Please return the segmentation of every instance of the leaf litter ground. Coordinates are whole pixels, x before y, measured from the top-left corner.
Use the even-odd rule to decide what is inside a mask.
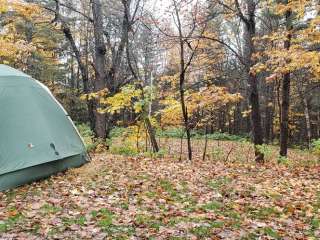
[[[196,159],[192,162],[170,158],[154,159],[143,157],[129,157],[107,154],[93,156],[92,162],[78,169],[74,169],[45,180],[2,193],[0,193],[0,239],[320,239],[320,186],[319,167],[315,165],[280,165],[270,162],[263,166],[257,166],[252,162],[201,160]]]

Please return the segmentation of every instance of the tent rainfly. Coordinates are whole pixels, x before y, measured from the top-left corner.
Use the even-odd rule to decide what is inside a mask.
[[[47,87],[23,73],[6,65],[0,65],[0,191],[12,188],[40,179],[47,177],[55,173],[71,168],[83,165],[87,160],[87,154],[82,140],[71,119],[63,108],[54,97]]]

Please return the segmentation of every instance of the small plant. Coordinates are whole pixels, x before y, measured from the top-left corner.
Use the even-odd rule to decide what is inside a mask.
[[[221,202],[216,201],[213,201],[209,202],[203,205],[201,208],[206,211],[212,211],[221,209],[223,206]]]
[[[95,142],[94,138],[94,134],[92,130],[91,130],[89,125],[84,123],[80,123],[82,124],[77,124],[76,126],[83,140],[87,150],[89,152],[95,149],[97,144]]]
[[[256,147],[259,152],[263,154],[265,158],[269,158],[272,154],[272,150],[271,150],[270,146],[266,145],[268,144],[263,144],[261,145],[257,145]]]
[[[116,154],[128,156],[136,156],[138,153],[136,148],[129,146],[124,145],[122,146],[112,146],[110,149],[110,151],[112,154]]]
[[[320,161],[320,139],[316,139],[318,140],[313,140],[312,145],[312,152],[318,156],[318,157]]]
[[[210,226],[200,226],[196,227],[195,226],[192,230],[191,228],[191,233],[195,235],[199,238],[205,238],[211,236],[212,231],[212,227]]]
[[[289,163],[289,159],[287,157],[283,156],[279,156],[278,159],[278,163],[281,164],[288,165]]]
[[[186,137],[186,136],[185,132],[183,128],[167,128],[169,129],[162,130],[158,130],[157,135],[157,136],[162,137],[173,138],[177,138]]]
[[[212,159],[217,160],[222,160],[224,155],[224,152],[222,148],[218,147],[214,147],[211,152],[210,154]]]
[[[146,152],[143,154],[145,157],[158,158],[163,158],[167,153],[168,152],[164,149],[160,149],[159,151],[155,153],[151,151]]]
[[[115,127],[113,128],[112,128],[109,134],[110,139],[116,138],[121,136],[126,130],[125,128],[121,127]]]

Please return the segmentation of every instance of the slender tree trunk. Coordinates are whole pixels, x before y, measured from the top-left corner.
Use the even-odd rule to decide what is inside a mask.
[[[269,143],[271,141],[272,135],[272,131],[273,113],[273,102],[272,102],[274,97],[273,90],[274,88],[272,84],[271,86],[267,86],[268,89],[267,94],[268,94],[265,111],[265,116],[266,114],[265,121],[265,139],[266,143]]]
[[[303,98],[303,102],[305,118],[306,122],[307,138],[308,148],[310,148],[311,144],[311,127],[310,114],[308,104],[308,102],[305,96]]]
[[[152,146],[153,152],[159,152],[159,148],[155,135],[154,129],[151,124],[149,117],[146,117],[145,120],[144,119],[147,129],[147,130],[150,140]]]
[[[192,155],[191,138],[189,120],[187,107],[185,103],[185,87],[186,67],[187,67],[185,61],[185,52],[184,45],[185,43],[183,38],[182,27],[180,20],[180,17],[176,1],[174,0],[174,4],[177,21],[177,25],[179,34],[180,54],[180,68],[179,85],[180,101],[182,110],[183,120],[187,137],[188,157],[188,158],[191,162],[192,158]]]
[[[70,70],[70,75],[71,73],[69,85],[73,90],[75,87],[75,81],[74,66],[74,58],[72,54],[71,55]]]
[[[317,137],[320,138],[320,109],[318,109],[317,118]]]
[[[78,68],[80,69],[81,76],[83,83],[83,89],[85,94],[89,94],[90,93],[89,84],[88,74],[86,66],[82,63],[80,52],[75,42],[72,34],[70,29],[68,25],[62,21],[62,30],[66,38],[69,42],[78,64]],[[94,108],[93,102],[88,100],[87,101],[88,115],[91,128],[92,129],[96,128],[95,127]]]
[[[311,142],[311,126],[310,113],[308,104],[308,100],[307,100],[306,96],[303,95],[302,91],[299,90],[298,89],[301,100],[301,103],[303,107],[304,111],[304,115],[306,122],[306,130],[307,138],[308,148],[310,148]]]
[[[256,29],[255,22],[255,2],[252,0],[246,0],[245,4],[246,4],[247,17],[243,19],[244,23],[244,39],[245,43],[244,50],[244,58],[248,75],[249,93],[249,100],[251,107],[251,116],[252,128],[253,140],[255,147],[255,160],[258,162],[264,162],[264,155],[258,150],[257,146],[263,144],[263,134],[261,122],[260,104],[258,88],[258,80],[255,73],[251,72],[251,68],[254,64],[251,56],[255,53],[255,49],[253,39],[255,36]]]
[[[95,64],[95,71],[94,92],[98,92],[106,88],[106,61],[105,59],[106,49],[103,37],[104,35],[103,23],[102,6],[100,0],[91,0],[92,7],[94,32],[95,46],[95,56],[94,60]],[[107,137],[106,132],[106,114],[99,112],[99,103],[97,100],[95,103],[96,105],[94,113],[95,115],[95,133],[97,137],[104,139]]]
[[[290,72],[284,74],[282,81],[281,110],[280,134],[280,156],[282,156],[286,157],[287,155],[288,144],[289,128],[289,117],[290,95]],[[291,10],[287,10],[285,16],[286,22],[287,38],[284,43],[284,47],[287,52],[290,48],[291,42],[291,34],[290,32],[292,28],[291,19]]]
[[[203,154],[202,158],[203,162],[206,158],[206,156],[208,141],[208,127],[206,124],[205,131],[205,142]]]
[[[187,108],[185,104],[184,92],[184,88],[181,83],[181,79],[180,82],[180,99],[183,116],[184,124],[187,137],[188,156],[188,158],[191,162],[192,158],[192,154],[191,139],[190,129],[188,115]],[[184,79],[184,75],[182,78]],[[185,81],[183,80],[182,80],[183,82]]]

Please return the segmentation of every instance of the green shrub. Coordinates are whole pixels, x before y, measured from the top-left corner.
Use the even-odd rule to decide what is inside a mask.
[[[208,139],[214,140],[231,141],[245,141],[248,139],[245,137],[240,136],[236,135],[232,135],[227,133],[218,132],[216,132],[212,134],[208,134]]]
[[[168,152],[164,149],[160,149],[159,151],[155,153],[152,151],[144,152],[144,156],[146,157],[157,158],[163,158],[167,153]]]
[[[88,151],[90,152],[91,151],[97,146],[97,144],[94,139],[94,133],[91,129],[89,125],[84,123],[80,123],[82,124],[76,124],[76,126],[83,140],[87,150]]]
[[[215,140],[235,141],[245,141],[249,138],[247,136],[243,136],[233,135],[226,133],[218,132],[216,132],[212,134],[207,134],[208,139]],[[185,137],[186,139],[186,134],[184,128],[167,128],[169,129],[162,130],[158,130],[157,132],[157,136],[161,137],[174,138],[181,138],[182,135],[184,139]],[[206,134],[202,131],[196,130],[192,130],[191,133],[191,137],[197,139],[204,139]]]
[[[263,154],[265,158],[269,158],[272,154],[272,150],[269,145],[265,144],[261,144],[263,145],[257,145],[256,147],[259,152]]]
[[[128,156],[134,156],[138,154],[137,149],[136,149],[133,147],[124,145],[122,146],[111,146],[110,151],[112,154],[116,154]]]
[[[210,153],[211,158],[214,160],[223,160],[224,155],[224,151],[221,147],[217,146],[213,148],[212,149]]]
[[[320,139],[316,139],[318,140],[314,140],[312,143],[312,152],[316,154],[319,158],[320,160]]]
[[[126,131],[126,128],[122,127],[115,127],[113,128],[112,128],[109,134],[109,138],[111,139],[119,137]]]
[[[157,136],[161,137],[174,138],[181,138],[182,134],[185,139],[186,135],[186,134],[184,129],[182,128],[167,128],[169,129],[162,130],[158,130],[157,132]]]

